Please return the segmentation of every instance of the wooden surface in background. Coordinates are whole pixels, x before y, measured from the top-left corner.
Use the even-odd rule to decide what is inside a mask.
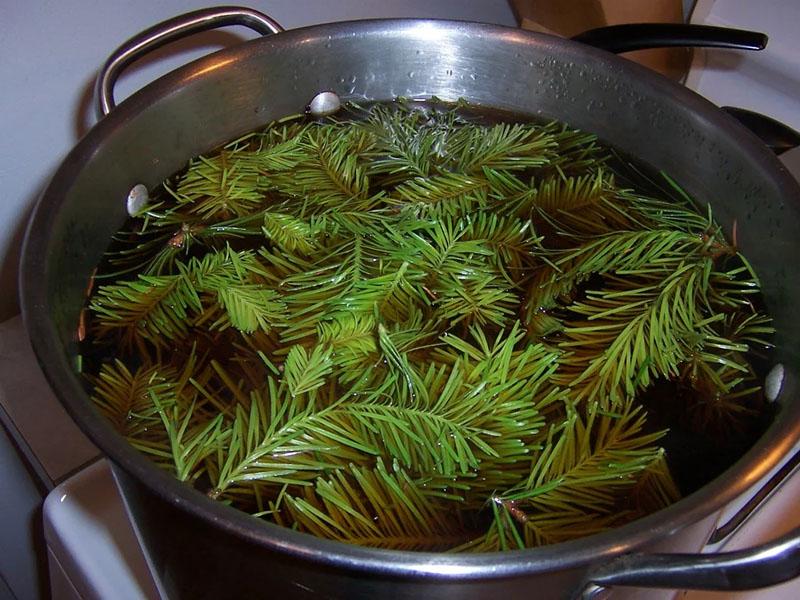
[[[626,23],[665,22],[679,23],[683,21],[682,0],[511,0],[520,25],[524,29],[569,37],[593,28]],[[682,48],[644,50],[626,53],[625,57],[657,71],[675,80],[681,80],[686,74],[691,58],[691,50]]]

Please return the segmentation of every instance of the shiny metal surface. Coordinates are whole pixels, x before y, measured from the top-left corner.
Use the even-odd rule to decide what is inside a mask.
[[[740,526],[757,511],[760,505],[795,472],[800,465],[800,451],[798,451],[771,477],[767,480],[733,516],[725,522],[717,526],[709,538],[708,543],[713,544],[719,543],[735,533]],[[800,532],[795,532],[796,536]]]
[[[502,598],[568,598],[578,594],[599,566],[629,552],[646,563],[646,553],[698,552],[711,531],[717,510],[767,473],[800,437],[798,382],[800,323],[793,314],[800,297],[800,281],[793,262],[800,251],[800,190],[771,153],[735,121],[698,96],[638,66],[601,51],[558,38],[494,26],[438,21],[362,21],[299,29],[248,42],[197,61],[162,78],[130,98],[99,123],[64,161],[37,207],[27,235],[22,272],[24,315],[40,362],[55,391],[81,427],[109,456],[154,568],[168,592],[178,597],[245,597],[265,589],[295,597]],[[778,328],[775,360],[787,365],[776,420],[762,440],[724,475],[668,509],[611,532],[549,547],[496,554],[466,555],[381,551],[326,541],[258,521],[211,500],[158,470],[120,438],[92,407],[72,364],[78,350],[72,337],[83,302],[85,283],[111,236],[127,216],[124,200],[132,186],[141,182],[151,188],[185,165],[187,159],[277,118],[301,111],[320,89],[335,92],[343,101],[438,97],[453,100],[464,97],[475,103],[540,118],[555,118],[599,135],[603,140],[671,174],[702,203],[711,203],[720,222],[728,231],[737,220],[739,246],[762,276],[765,300]],[[230,560],[235,554],[236,575],[220,581],[219,560]]]
[[[113,88],[120,74],[127,66],[148,53],[166,44],[199,32],[234,25],[244,26],[264,35],[279,33],[284,29],[272,18],[257,11],[241,7],[216,7],[191,12],[160,23],[128,40],[111,54],[101,69],[97,78],[95,94],[98,104],[98,115],[105,116],[115,107]]]
[[[146,186],[142,184],[136,184],[130,191],[127,198],[126,206],[129,216],[136,216],[149,202],[149,192]]]
[[[334,114],[336,112],[341,108],[341,101],[336,93],[325,91],[318,94],[312,99],[308,106],[308,110],[310,114],[316,117],[322,117]]]
[[[590,577],[592,583],[582,595],[584,599],[595,598],[596,586],[619,585],[682,589],[735,590],[755,589],[781,583],[797,576],[800,571],[800,530],[796,529],[774,542],[746,550],[705,555],[657,554],[634,554],[618,557],[593,571]]]

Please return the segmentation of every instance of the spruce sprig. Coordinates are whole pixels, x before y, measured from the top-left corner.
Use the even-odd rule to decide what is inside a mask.
[[[300,496],[287,496],[285,500],[286,508],[280,519],[287,524],[295,524],[300,530],[336,540],[375,547],[408,550],[443,550],[462,543],[470,537],[470,532],[444,504],[426,493],[424,488],[415,483],[404,470],[395,463],[391,469],[379,460],[374,468],[351,466],[348,472],[338,472],[328,479],[318,478],[312,492],[309,488]]]

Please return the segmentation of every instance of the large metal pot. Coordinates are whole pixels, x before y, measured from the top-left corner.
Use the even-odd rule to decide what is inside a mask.
[[[78,424],[113,461],[115,474],[162,592],[169,597],[201,598],[299,597],[320,598],[562,598],[595,595],[600,584],[732,589],[758,586],[791,578],[800,572],[799,531],[767,547],[730,556],[663,555],[656,552],[697,552],[713,530],[717,510],[769,472],[800,439],[800,399],[798,392],[800,321],[793,316],[800,299],[800,280],[794,266],[800,249],[800,190],[764,145],[731,118],[700,97],[636,65],[583,44],[496,26],[451,22],[393,20],[330,24],[280,33],[213,54],[165,76],[128,99],[99,122],[64,161],[35,209],[25,245],[21,278],[24,315],[36,353],[53,388]],[[264,523],[211,500],[159,470],[121,439],[92,407],[76,367],[76,330],[87,281],[112,235],[126,218],[126,197],[136,183],[154,187],[196,155],[280,116],[298,112],[321,90],[333,90],[343,98],[385,100],[399,96],[465,98],[482,105],[566,121],[671,174],[698,200],[712,203],[715,214],[727,230],[738,220],[738,243],[762,277],[764,296],[778,331],[774,360],[784,365],[777,418],[760,441],[725,474],[666,510],[608,533],[539,549],[480,555],[461,555],[383,551],[330,542]],[[210,21],[248,24],[261,30],[279,31],[273,21],[252,11],[226,9],[202,13],[150,31],[127,46],[107,64],[99,83],[106,112],[113,106],[110,94],[117,72],[138,53],[178,32],[208,27]]]

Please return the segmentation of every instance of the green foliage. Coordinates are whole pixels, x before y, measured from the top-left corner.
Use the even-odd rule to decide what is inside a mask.
[[[395,188],[395,193],[401,203],[408,203],[417,204],[431,209],[422,213],[437,215],[455,215],[467,213],[473,210],[485,207],[489,185],[486,180],[456,173],[446,173],[429,177],[417,177],[404,182]]]
[[[290,253],[297,252],[308,256],[315,248],[315,232],[312,226],[304,220],[285,214],[270,212],[265,212],[263,230],[265,236],[279,248]]]
[[[480,172],[483,168],[494,169],[517,170],[539,167],[548,164],[553,155],[550,151],[556,143],[544,128],[523,124],[508,124],[504,123],[485,128],[461,127],[451,135],[447,145],[447,153],[454,158],[456,172],[471,173]]]
[[[174,194],[179,205],[187,205],[189,212],[207,218],[241,216],[248,214],[262,205],[263,197],[259,171],[259,161],[250,153],[223,150],[217,155],[209,158],[200,157],[190,164],[187,172],[180,180]]]
[[[368,168],[370,173],[381,176],[388,183],[396,183],[410,177],[427,177],[436,167],[443,157],[439,158],[447,135],[447,129],[435,126],[425,126],[430,119],[421,111],[411,111],[401,104],[396,107],[378,106],[371,111],[363,126],[375,139],[375,155]]]
[[[170,368],[165,375],[156,367],[141,368],[133,373],[119,360],[102,365],[98,375],[92,379],[94,391],[93,399],[100,412],[112,423],[119,433],[126,437],[135,437],[146,432],[147,428],[158,421],[158,408],[152,403],[151,393],[160,398],[162,406],[169,403],[167,399],[173,391],[174,372]]]
[[[589,291],[585,301],[572,304],[573,312],[583,318],[579,321],[567,322],[562,332],[563,340],[559,346],[569,353],[562,361],[565,367],[557,379],[575,390],[575,399],[599,400],[609,408],[634,395],[638,389],[648,388],[654,377],[670,378],[677,375],[677,365],[685,361],[693,347],[701,346],[709,324],[701,311],[702,280],[706,274],[709,263],[683,265],[658,284],[643,285],[634,278],[614,281],[612,286],[600,292]]]
[[[620,522],[621,499],[629,499],[634,491],[637,495],[631,508],[648,507],[651,511],[661,508],[678,499],[677,491],[663,462],[663,451],[653,444],[663,433],[643,434],[644,418],[640,410],[628,403],[621,414],[604,414],[595,403],[590,406],[585,419],[571,411],[564,423],[551,428],[546,442],[531,463],[530,472],[525,481],[502,493],[496,493],[490,500],[493,516],[492,526],[487,533],[464,548],[474,551],[501,550],[550,544],[602,531]]]
[[[201,259],[193,258],[186,262],[176,261],[176,274],[155,276],[139,274],[136,279],[100,286],[90,305],[99,321],[98,335],[105,335],[114,330],[122,330],[128,342],[136,335],[156,345],[163,345],[169,341],[184,338],[192,324],[201,324],[220,313],[211,323],[211,329],[224,329],[231,325],[244,332],[250,333],[258,329],[268,331],[275,320],[282,317],[285,307],[275,290],[264,288],[262,281],[266,273],[251,251],[236,252],[228,247],[222,251],[207,254]],[[202,297],[209,295],[214,301],[207,301]]]
[[[322,537],[367,546],[406,550],[444,550],[468,539],[468,533],[448,507],[430,496],[396,464],[390,471],[379,459],[375,468],[351,466],[348,471],[335,473],[330,479],[318,478],[313,489],[308,488],[302,496],[286,496],[286,519],[302,530]]]
[[[323,417],[314,411],[312,405],[305,406],[288,393],[288,386],[279,384],[269,377],[263,389],[251,391],[249,410],[241,405],[237,406],[235,415],[227,429],[230,437],[226,444],[218,447],[215,465],[211,473],[213,486],[212,496],[218,496],[233,486],[255,481],[277,484],[291,484],[304,485],[319,472],[337,466],[333,463],[317,458],[317,453],[329,451],[331,446],[315,435]]]
[[[155,276],[140,275],[134,280],[100,287],[92,302],[91,308],[98,319],[101,335],[106,331],[120,328],[125,330],[129,340],[135,333],[143,338],[157,343],[160,338],[172,339],[182,337],[188,329],[187,320],[191,314],[199,312],[203,308],[199,295],[183,271],[178,274]]]
[[[304,347],[295,345],[290,348],[284,366],[284,379],[287,383],[289,393],[293,396],[307,393],[325,384],[325,378],[332,372],[331,348],[323,346],[316,346],[309,356]]]
[[[668,505],[679,497],[662,444],[665,433],[648,424],[641,399],[659,385],[673,385],[675,425],[727,439],[748,430],[760,408],[760,390],[752,356],[769,345],[770,319],[758,310],[759,281],[746,260],[725,239],[709,211],[701,215],[673,180],[645,174],[586,134],[557,123],[507,123],[434,101],[426,106],[402,101],[365,108],[350,106],[343,120],[285,119],[195,160],[153,194],[154,203],[115,237],[89,303],[90,356],[106,355],[87,367],[96,407],[136,448],[204,494],[266,519],[323,537],[385,549],[497,551],[554,543],[606,530]]]
[[[297,164],[291,170],[268,177],[269,184],[282,193],[303,199],[304,213],[318,214],[332,208],[347,206],[365,210],[373,206],[378,199],[370,197],[369,190],[370,186],[364,156],[372,145],[372,140],[366,132],[355,129],[345,132],[328,127],[309,126],[302,131]]]
[[[223,416],[220,414],[206,421],[198,420],[194,414],[194,404],[187,408],[177,404],[166,406],[162,404],[156,393],[150,390],[152,403],[161,418],[166,436],[169,441],[169,455],[174,466],[176,477],[183,482],[198,477],[200,473],[199,468],[204,460],[225,443],[229,435],[229,431],[223,429]],[[152,451],[152,448],[140,448],[145,452]]]

